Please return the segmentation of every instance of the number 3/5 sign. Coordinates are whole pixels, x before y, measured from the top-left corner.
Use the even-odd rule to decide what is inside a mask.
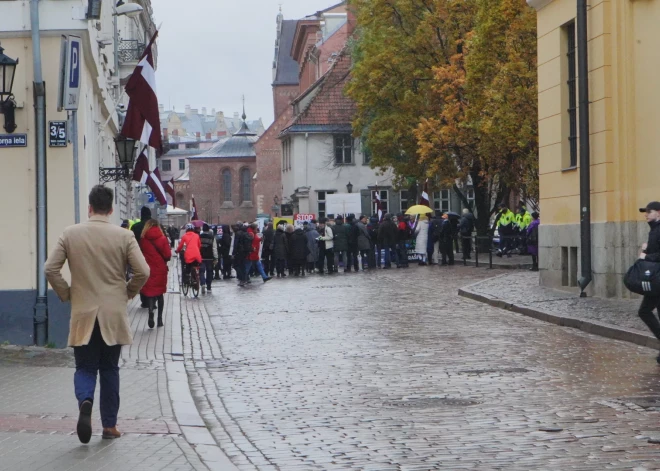
[[[49,147],[67,147],[67,121],[49,121]]]

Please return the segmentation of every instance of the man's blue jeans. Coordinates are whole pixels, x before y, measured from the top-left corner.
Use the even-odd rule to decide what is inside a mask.
[[[121,350],[121,345],[108,346],[103,339],[98,322],[96,321],[92,335],[88,344],[84,346],[74,347],[74,353],[76,368],[74,376],[74,383],[75,393],[79,407],[85,399],[93,402],[97,377],[97,372],[100,372],[100,414],[103,428],[111,428],[116,426],[117,418],[120,402],[119,389],[120,385],[119,378],[119,361]]]
[[[213,260],[203,260],[200,266],[200,280],[201,286],[207,285],[205,286],[210,289],[212,285],[213,275]]]
[[[251,268],[254,266],[263,279],[265,279],[268,277],[265,272],[263,266],[261,262],[261,260],[254,261],[246,260],[245,263],[245,269],[246,273],[249,273]]]

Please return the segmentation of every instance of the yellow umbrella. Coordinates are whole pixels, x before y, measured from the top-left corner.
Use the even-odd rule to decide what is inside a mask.
[[[415,205],[408,208],[408,209],[405,214],[410,215],[424,215],[430,213],[434,213],[433,209],[425,205]]]

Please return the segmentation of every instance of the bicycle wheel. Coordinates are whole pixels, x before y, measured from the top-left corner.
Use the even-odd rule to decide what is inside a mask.
[[[197,270],[196,269],[193,273],[192,279],[191,283],[192,293],[195,298],[198,297],[199,293],[200,284],[199,279],[199,274]]]
[[[181,286],[182,294],[185,296],[187,296],[189,288],[189,285],[188,280],[187,280],[185,275],[182,276]]]

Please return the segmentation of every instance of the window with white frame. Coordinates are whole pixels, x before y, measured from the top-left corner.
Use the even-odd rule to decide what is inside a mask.
[[[171,160],[167,159],[165,159],[160,161],[161,165],[161,170],[164,171],[171,171]]]
[[[334,194],[336,191],[317,191],[317,206],[318,210],[317,212],[319,219],[327,216],[326,196],[330,194]]]
[[[409,198],[409,191],[407,190],[402,190],[400,193],[400,210],[403,214],[410,207]]]
[[[451,199],[450,197],[451,191],[447,189],[439,191],[433,193],[433,199],[434,209],[436,212],[440,211],[444,213],[451,211]]]
[[[380,194],[381,208],[383,215],[388,212],[389,207],[388,196],[388,190],[381,190],[375,191],[375,190],[371,192],[372,198],[372,214],[377,216],[378,212],[377,199],[377,194]]]
[[[179,159],[178,162],[179,166],[179,170],[185,170],[185,159]]]
[[[473,188],[469,188],[466,192],[466,197],[470,205],[470,209],[471,208],[473,212],[475,209],[474,205],[475,203],[475,192]]]
[[[353,137],[349,134],[334,135],[335,164],[340,165],[353,164]]]

